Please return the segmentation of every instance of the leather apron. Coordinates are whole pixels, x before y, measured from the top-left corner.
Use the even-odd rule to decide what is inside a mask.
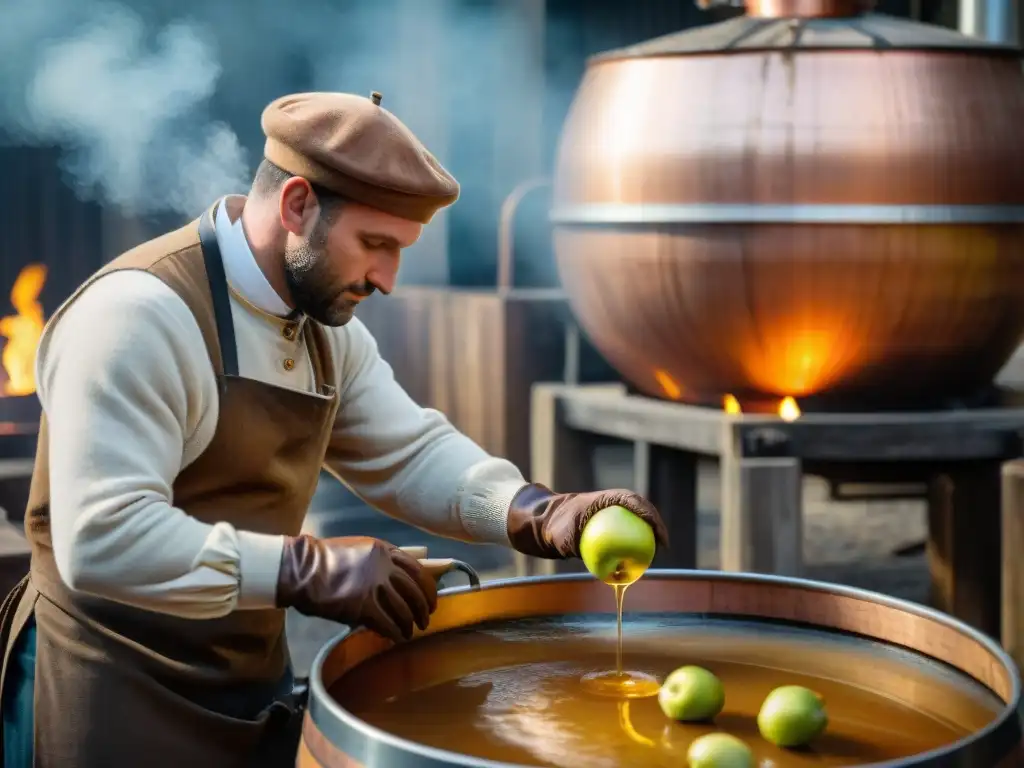
[[[239,768],[294,765],[297,741],[285,629],[285,611],[277,609],[237,611],[214,620],[188,620],[70,592],[61,580],[54,561],[49,530],[48,438],[44,415],[25,529],[32,545],[31,573],[4,602],[0,623],[0,647],[4,650],[0,687],[16,638],[31,616],[37,626],[34,750],[35,768],[106,768],[137,765],[149,768]],[[219,415],[214,438],[202,455],[180,473],[173,486],[174,504],[205,523],[227,522],[240,529],[269,534],[298,535],[316,487],[338,405],[334,365],[325,329],[306,318],[285,327],[285,336],[302,333],[313,367],[318,391],[306,393],[239,377],[228,285],[214,233],[212,209],[192,224],[116,258],[95,276],[117,269],[144,269],[161,278],[187,302],[203,333],[220,388]]]

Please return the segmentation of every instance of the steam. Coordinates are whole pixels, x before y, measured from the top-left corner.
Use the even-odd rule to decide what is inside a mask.
[[[84,198],[112,204],[133,215],[172,212],[193,216],[221,194],[246,191],[260,153],[259,111],[273,98],[297,89],[369,91],[386,87],[402,76],[388,61],[386,18],[394,25],[395,11],[379,0],[305,0],[300,8],[287,8],[275,0],[231,0],[221,3],[193,0],[134,0],[130,4],[92,0],[6,0],[0,26],[0,141],[19,146],[59,146],[67,182]],[[418,0],[411,12],[436,16],[446,8],[449,0]]]
[[[63,162],[71,182],[86,196],[97,197],[134,214],[171,210],[193,215],[223,192],[244,189],[249,172],[246,154],[236,134],[224,122],[196,119],[215,91],[221,72],[212,41],[198,25],[174,22],[159,30],[150,44],[144,20],[122,5],[91,5],[74,28],[64,31],[75,18],[61,17],[62,4],[29,0],[13,10],[39,34],[36,40],[19,39],[16,46],[3,45],[8,63],[13,55],[28,53],[34,64],[19,88],[5,76],[3,128],[20,144],[58,145],[69,151]],[[14,18],[4,34],[25,33]],[[44,24],[46,10],[53,12],[51,29]],[[35,42],[35,52],[19,51]],[[66,31],[54,41],[52,32]]]

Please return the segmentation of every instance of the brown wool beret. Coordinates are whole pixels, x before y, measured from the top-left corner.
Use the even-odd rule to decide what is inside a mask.
[[[370,98],[344,93],[299,93],[278,98],[265,108],[261,122],[266,138],[264,154],[268,160],[284,170],[357,202],[409,220],[427,223],[438,210],[455,202],[459,194],[459,184],[405,125],[379,104],[379,93]]]

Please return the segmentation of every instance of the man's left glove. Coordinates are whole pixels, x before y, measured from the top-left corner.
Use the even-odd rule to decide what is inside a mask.
[[[659,546],[667,547],[669,543],[667,530],[657,510],[648,500],[633,492],[622,489],[570,494],[557,494],[538,484],[531,484],[520,490],[513,499],[508,516],[507,530],[510,542],[515,550],[530,556],[549,559],[565,559],[579,556],[579,542],[584,527],[594,514],[607,507],[618,505],[628,509],[652,526]]]

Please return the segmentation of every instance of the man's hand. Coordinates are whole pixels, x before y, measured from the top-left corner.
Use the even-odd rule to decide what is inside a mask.
[[[508,517],[508,535],[513,548],[526,555],[550,559],[562,559],[580,556],[579,543],[583,529],[594,514],[607,507],[618,505],[628,509],[652,526],[659,546],[667,547],[669,543],[667,530],[657,510],[648,500],[631,491],[620,489],[574,494],[556,494],[543,486],[535,484],[526,486],[513,498]]]
[[[424,631],[437,605],[436,583],[414,558],[391,544],[369,537],[345,537],[322,539],[304,535],[286,538],[278,583],[277,602],[280,607],[292,607],[304,614],[336,621],[352,626],[364,626],[384,637],[396,641],[411,638],[414,624]]]

